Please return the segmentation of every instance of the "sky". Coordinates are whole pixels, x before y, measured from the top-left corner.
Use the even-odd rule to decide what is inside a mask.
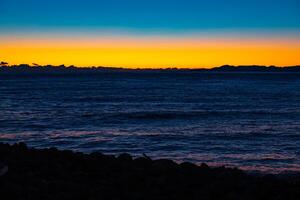
[[[212,67],[226,64],[239,65],[276,65],[283,66],[300,64],[300,0],[294,0],[170,0],[47,0],[0,0],[0,60],[14,64],[27,63],[50,64],[57,65],[61,64],[83,66],[108,66],[137,68],[150,67],[155,68],[174,67],[189,68]]]

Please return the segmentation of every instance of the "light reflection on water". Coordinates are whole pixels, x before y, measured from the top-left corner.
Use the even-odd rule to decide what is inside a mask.
[[[139,157],[144,153],[154,158],[171,158],[179,162],[188,161],[199,163],[205,162],[214,166],[224,165],[235,166],[249,170],[258,170],[268,172],[300,171],[300,74],[208,74],[194,73],[190,74],[180,73],[163,74],[139,73],[115,73],[109,74],[66,76],[32,76],[22,77],[18,76],[0,77],[0,142],[12,142],[24,141],[30,145],[39,148],[55,146],[61,149],[70,149],[87,152],[96,151],[112,154],[127,152]]]

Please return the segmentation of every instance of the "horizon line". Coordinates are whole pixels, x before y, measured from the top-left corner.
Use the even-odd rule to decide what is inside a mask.
[[[30,64],[23,63],[19,64],[13,64],[9,65],[9,63],[8,63],[4,61],[0,62],[0,68],[4,67],[11,68],[18,67],[22,66],[30,68],[43,68],[50,67],[54,68],[77,69],[107,69],[114,69],[135,70],[209,70],[216,69],[224,67],[229,67],[238,68],[247,67],[251,67],[256,68],[254,67],[267,68],[285,68],[300,67],[300,63],[296,65],[279,66],[277,65],[261,65],[255,64],[247,65],[249,64],[241,65],[234,65],[226,64],[210,67],[158,67],[144,67],[146,68],[140,67],[132,67],[112,66],[106,66],[102,65],[92,66],[86,66],[66,65],[62,64],[60,65],[56,65],[48,64],[42,65],[34,63]]]

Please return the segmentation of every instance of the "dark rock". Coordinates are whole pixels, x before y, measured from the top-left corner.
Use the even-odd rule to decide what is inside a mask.
[[[163,170],[173,170],[177,168],[178,167],[178,163],[177,165],[174,161],[166,159],[157,159],[159,160],[154,160],[152,166],[154,169]]]
[[[71,151],[61,151],[54,148],[37,150],[38,149],[28,148],[24,143],[12,145],[4,144],[0,143],[0,171],[7,171],[0,178],[0,189],[1,199],[17,199],[32,200],[45,199],[49,200],[72,199],[106,199],[110,200],[117,199],[130,199],[134,200],[143,199],[147,200],[158,199],[192,199],[239,199],[252,200],[275,199],[279,200],[292,199],[300,199],[300,174],[285,175],[250,175],[238,169],[234,169],[222,167],[212,168],[205,164],[201,164],[201,166],[186,162],[179,164],[167,159],[152,160],[146,156],[134,159],[128,154],[122,154],[117,157],[98,153],[85,154]],[[9,171],[5,170],[9,165]]]
[[[192,163],[188,162],[184,162],[180,164],[181,169],[188,172],[193,172],[198,170],[199,168],[198,166]]]
[[[201,169],[204,170],[202,169],[208,170],[209,168],[209,167],[206,163],[202,163],[200,166]]]
[[[133,160],[131,155],[127,153],[123,153],[124,154],[120,154],[118,157],[119,160],[123,162],[129,162]]]
[[[8,166],[5,165],[0,163],[0,177],[4,175],[8,172]]]
[[[139,157],[135,159],[134,158],[134,162],[137,166],[142,167],[149,167],[147,166],[151,165],[152,161],[150,159],[143,157]]]

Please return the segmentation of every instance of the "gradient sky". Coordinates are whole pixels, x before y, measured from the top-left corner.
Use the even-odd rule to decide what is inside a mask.
[[[283,66],[300,64],[300,0],[294,0],[197,0],[85,0],[25,0],[0,0],[0,59],[13,64],[26,63],[79,65],[84,66],[99,65],[133,67],[211,67],[226,64],[233,64],[237,65],[246,64],[277,65]]]

